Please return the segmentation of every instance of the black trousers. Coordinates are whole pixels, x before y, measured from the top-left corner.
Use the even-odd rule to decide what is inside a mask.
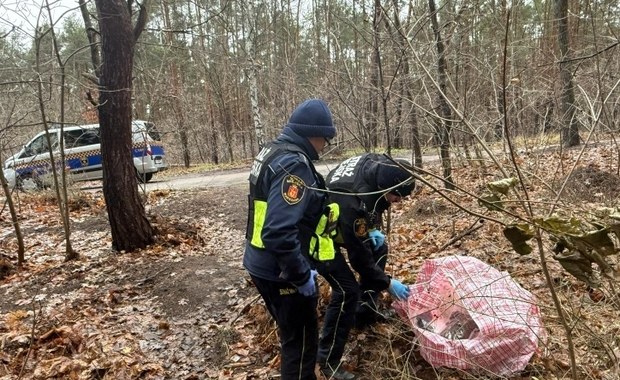
[[[376,321],[380,315],[378,312],[378,300],[380,293],[375,290],[369,285],[365,284],[364,280],[362,277],[360,287],[361,293],[361,297],[356,314],[356,324],[359,328]],[[381,270],[385,271],[389,250],[386,242],[380,248],[373,252],[373,257],[374,261]]]
[[[327,280],[331,287],[331,296],[325,315],[319,343],[318,355],[317,359],[321,366],[328,364],[334,369],[339,366],[350,331],[354,323],[355,315],[360,297],[360,289],[355,277],[344,257],[341,253],[337,253],[333,260],[326,262],[320,262],[317,266],[318,272]]]
[[[251,276],[254,283],[262,297],[271,315],[277,323],[281,349],[281,380],[316,380],[315,367],[317,355],[318,337],[317,305],[318,295],[313,297],[306,297],[297,292],[297,288],[291,284],[270,281]]]

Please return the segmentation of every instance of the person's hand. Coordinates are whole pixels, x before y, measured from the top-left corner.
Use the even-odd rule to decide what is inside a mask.
[[[376,250],[382,246],[384,244],[385,240],[385,236],[381,231],[377,229],[373,229],[368,232],[368,235],[374,250]]]
[[[316,295],[317,290],[316,287],[316,278],[317,274],[318,274],[316,270],[311,270],[309,279],[303,284],[299,286],[298,287],[298,292],[304,296],[309,297]]]
[[[403,285],[400,281],[393,279],[391,279],[390,284],[388,290],[391,296],[399,300],[406,300],[409,296],[409,287],[405,285]]]

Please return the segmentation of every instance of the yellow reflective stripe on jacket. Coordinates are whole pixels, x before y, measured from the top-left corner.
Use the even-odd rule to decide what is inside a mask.
[[[320,218],[315,231],[315,235],[311,238],[310,245],[310,254],[315,260],[322,261],[326,261],[334,259],[335,255],[335,250],[332,238],[336,235],[336,229],[339,216],[339,205],[336,203],[331,203],[327,205],[327,209]]]
[[[267,210],[267,201],[255,200],[254,201],[253,225],[252,229],[251,240],[250,242],[252,246],[259,248],[265,248],[264,244],[261,237],[262,231],[264,224],[266,216]]]

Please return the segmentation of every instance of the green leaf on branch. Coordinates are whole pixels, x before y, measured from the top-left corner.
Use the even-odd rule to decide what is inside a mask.
[[[491,182],[487,184],[487,188],[495,194],[499,193],[503,195],[507,195],[507,194],[510,189],[515,187],[518,182],[517,178],[512,177],[510,178],[505,178],[501,180]]]
[[[486,208],[490,211],[501,211],[503,207],[503,204],[497,194],[492,194],[490,195],[484,195],[480,197],[478,201],[479,205]]]
[[[555,216],[547,218],[535,218],[534,221],[536,224],[545,230],[559,235],[564,234],[571,234],[576,235],[581,232],[580,228],[581,222],[575,218],[563,218]]]
[[[522,255],[526,255],[532,252],[532,248],[526,242],[531,239],[534,235],[531,228],[529,224],[513,224],[505,227],[503,231],[504,236],[509,240],[513,248],[518,254]]]

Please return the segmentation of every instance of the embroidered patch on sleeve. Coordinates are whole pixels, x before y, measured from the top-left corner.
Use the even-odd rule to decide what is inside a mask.
[[[306,186],[304,181],[300,177],[293,175],[288,175],[283,179],[282,184],[282,197],[288,204],[293,205],[299,203],[302,199],[305,193]]]
[[[368,231],[367,223],[365,218],[359,218],[355,220],[353,225],[355,236],[360,237],[364,237],[367,235]]]

